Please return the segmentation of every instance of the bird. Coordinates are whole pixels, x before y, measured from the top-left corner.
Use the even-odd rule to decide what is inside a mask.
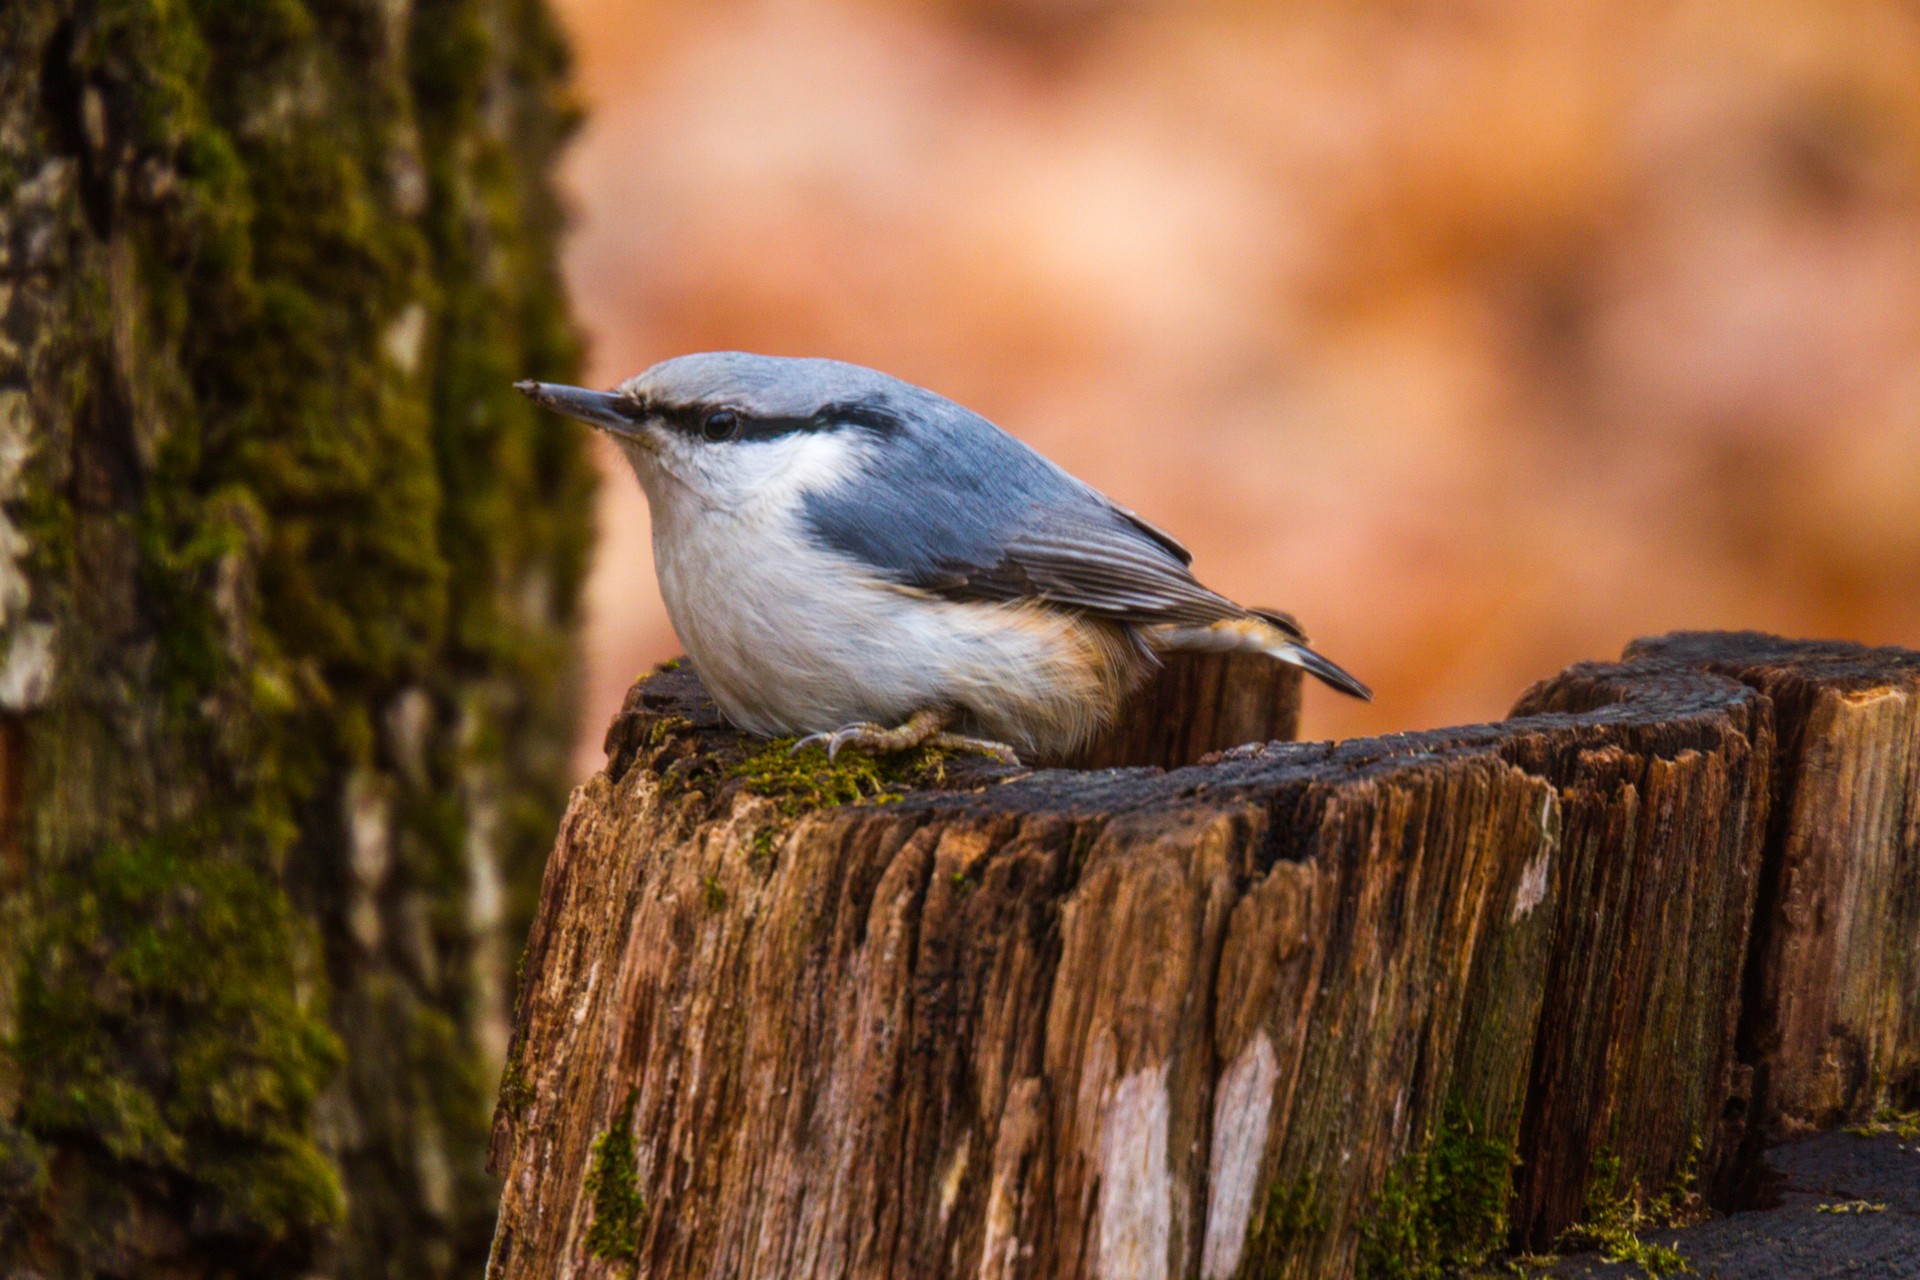
[[[873,369],[835,360],[723,351],[681,355],[658,363],[607,391],[529,380],[514,385],[534,402],[605,432],[626,456],[648,500],[659,589],[671,621],[708,693],[731,724],[763,738],[796,737],[794,751],[813,744],[885,755],[927,745],[971,751],[1006,761],[1065,759],[1099,733],[1167,652],[1251,652],[1300,667],[1340,692],[1370,701],[1368,687],[1314,650],[1289,614],[1245,607],[1199,583],[1184,545],[979,415],[936,393]]]

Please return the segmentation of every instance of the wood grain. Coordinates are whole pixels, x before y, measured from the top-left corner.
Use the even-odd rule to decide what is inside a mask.
[[[1196,764],[1208,754],[1248,743],[1294,739],[1298,732],[1303,679],[1300,669],[1253,654],[1170,654],[1127,703],[1113,727],[1064,765],[1082,769],[1148,765],[1170,768]]]
[[[1741,681],[1763,693],[1773,705],[1779,748],[1751,973],[1741,1028],[1741,1055],[1753,1067],[1757,1135],[1771,1141],[1870,1117],[1878,1108],[1920,1102],[1920,654],[1898,649],[1788,642],[1760,634],[1686,633],[1636,644],[1631,653],[1694,664]]]
[[[684,670],[642,681],[609,734],[609,769],[576,792],[552,857],[525,965],[508,1083],[495,1124],[494,1167],[507,1179],[491,1276],[795,1276],[1190,1277],[1346,1275],[1391,1225],[1395,1190],[1458,1133],[1496,1153],[1490,1200],[1502,1238],[1546,1243],[1578,1217],[1598,1168],[1659,1188],[1700,1158],[1709,1172],[1737,1169],[1767,1101],[1745,1047],[1752,990],[1778,974],[1776,929],[1751,930],[1782,824],[1771,820],[1787,772],[1804,767],[1806,730],[1779,737],[1774,687],[1747,672],[1753,646],[1740,637],[1643,642],[1624,663],[1582,665],[1528,692],[1507,722],[1368,740],[1245,745],[1189,768],[1021,771],[972,762],[884,802],[799,810],[728,775],[756,747],[727,730]],[[624,1258],[589,1251],[597,1141],[619,1122],[633,1135],[636,1249]],[[1829,986],[1882,991],[1900,945],[1836,946]],[[1881,814],[1848,831],[1904,831]],[[1874,856],[1910,869],[1912,848]],[[1771,1080],[1795,1078],[1778,1052]]]

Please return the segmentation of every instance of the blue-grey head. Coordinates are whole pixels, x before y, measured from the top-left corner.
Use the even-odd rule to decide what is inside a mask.
[[[1047,554],[1084,557],[1091,571],[1124,574],[1140,566],[1187,583],[1185,550],[975,413],[942,396],[875,370],[834,360],[717,352],[669,358],[607,392],[536,382],[516,384],[531,399],[603,430],[624,449],[648,494],[657,524],[681,525],[678,512],[755,509],[791,513],[803,535],[901,583],[924,589],[1002,581],[1039,592],[1049,587],[1006,558],[1025,542],[1043,544]],[[1054,599],[1077,602],[1075,593],[1052,589]]]
[[[601,429],[623,448],[652,500],[669,502],[686,492],[719,506],[831,487],[855,474],[890,440],[971,415],[932,393],[872,369],[828,359],[775,357],[742,352],[708,352],[666,359],[607,392],[528,380],[517,388],[542,405]]]

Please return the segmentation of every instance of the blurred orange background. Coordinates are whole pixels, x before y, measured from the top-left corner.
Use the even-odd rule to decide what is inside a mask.
[[[833,356],[879,367],[965,402],[1188,543],[1204,581],[1244,601],[1296,611],[1323,650],[1377,688],[1372,706],[1311,692],[1305,733],[1340,737],[1499,717],[1524,685],[1578,659],[1612,657],[1632,636],[1681,627],[1740,627],[1911,644],[1920,638],[1920,9],[1910,3],[1273,3],[1134,0],[783,0],[687,3],[560,0],[590,116],[564,173],[578,213],[567,272],[592,343],[590,378],[607,386],[668,355],[712,347]],[[589,587],[589,687],[577,764],[597,768],[602,731],[633,677],[678,648],[654,587],[644,500],[607,451],[599,561]]]

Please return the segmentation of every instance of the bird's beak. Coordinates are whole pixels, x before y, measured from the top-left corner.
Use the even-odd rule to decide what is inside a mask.
[[[639,423],[632,415],[632,402],[616,394],[566,385],[524,380],[514,383],[515,389],[544,407],[623,437],[639,441],[647,439]]]

